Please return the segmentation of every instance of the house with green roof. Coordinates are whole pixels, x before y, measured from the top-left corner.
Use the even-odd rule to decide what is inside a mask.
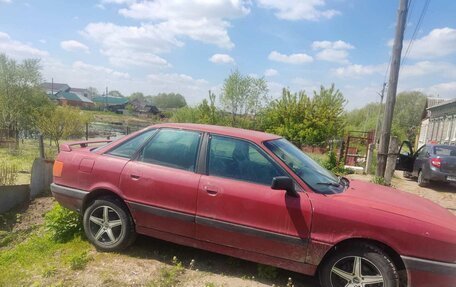
[[[128,104],[129,100],[128,98],[101,95],[102,96],[97,96],[92,99],[92,100],[96,106],[100,107],[104,107],[113,112],[119,113],[123,113],[127,104]]]
[[[66,91],[59,91],[59,92],[53,95],[49,95],[51,99],[56,101],[61,105],[65,105],[81,107],[89,107],[94,106],[94,102],[89,99],[88,98],[72,92]]]

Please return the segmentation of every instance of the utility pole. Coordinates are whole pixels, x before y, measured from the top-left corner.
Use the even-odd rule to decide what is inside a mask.
[[[396,29],[393,47],[390,71],[385,109],[383,122],[379,148],[377,158],[378,163],[376,173],[377,176],[383,177],[385,172],[387,157],[389,145],[391,130],[393,115],[396,98],[398,79],[400,67],[402,47],[408,8],[408,0],[400,0],[399,9],[398,8]]]
[[[381,124],[381,118],[383,106],[382,108],[384,96],[384,94],[386,86],[386,82],[384,82],[383,85],[382,90],[380,94],[381,99],[379,108],[377,120],[374,137],[374,144],[377,145],[378,141],[379,128],[381,127],[380,122]]]

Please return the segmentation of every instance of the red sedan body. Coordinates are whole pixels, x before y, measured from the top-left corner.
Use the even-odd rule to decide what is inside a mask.
[[[54,196],[65,207],[82,212],[99,195],[113,194],[125,203],[134,221],[136,232],[161,239],[299,272],[314,275],[321,262],[338,247],[349,242],[353,243],[365,241],[377,245],[389,254],[398,268],[406,270],[408,286],[456,286],[456,217],[445,209],[425,199],[391,188],[353,180],[345,191],[337,194],[318,194],[265,146],[265,142],[281,138],[275,135],[233,128],[188,124],[159,124],[147,129],[171,129],[197,131],[202,136],[198,146],[197,167],[194,171],[176,168],[113,155],[109,151],[144,132],[140,131],[97,149],[90,148],[84,143],[81,148],[72,149],[70,145],[62,145],[62,150],[56,160],[59,166],[51,188]],[[214,135],[245,140],[253,144],[290,175],[296,183],[299,197],[288,196],[285,190],[273,190],[266,185],[207,174],[208,139]]]

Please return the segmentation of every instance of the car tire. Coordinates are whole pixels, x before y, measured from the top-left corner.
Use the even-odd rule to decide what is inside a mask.
[[[89,241],[95,246],[97,250],[107,252],[120,251],[126,248],[132,244],[136,238],[136,234],[133,220],[126,206],[121,200],[111,197],[103,197],[93,201],[91,205],[85,210],[83,220],[84,232]]]
[[[400,287],[400,281],[398,272],[394,264],[387,254],[375,246],[367,244],[363,244],[360,246],[341,249],[327,258],[319,269],[319,276],[321,287],[360,286],[365,286],[367,282],[371,281],[367,286]],[[356,270],[355,265],[361,267]],[[377,280],[377,284],[371,282]]]
[[[425,179],[424,178],[423,172],[421,171],[419,171],[417,180],[418,184],[418,186],[423,187],[425,187],[429,185],[429,181]]]

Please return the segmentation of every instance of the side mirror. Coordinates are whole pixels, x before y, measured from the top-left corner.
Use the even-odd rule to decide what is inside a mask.
[[[272,179],[271,188],[275,190],[286,190],[288,196],[299,197],[298,193],[295,189],[294,181],[289,177],[285,176],[278,176],[280,177],[275,177]]]

